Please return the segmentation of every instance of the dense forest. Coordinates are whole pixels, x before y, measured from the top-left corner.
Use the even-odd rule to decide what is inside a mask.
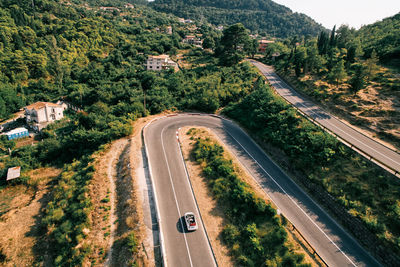
[[[181,17],[199,20],[205,20],[215,25],[230,25],[239,22],[252,31],[271,36],[283,38],[295,35],[308,35],[315,36],[324,28],[305,14],[294,13],[288,8],[278,4],[270,0],[254,0],[250,1],[242,0],[235,0],[213,1],[208,0],[198,1],[192,0],[188,1],[176,0],[156,0],[149,5],[161,12],[168,12]]]
[[[397,66],[398,70],[400,70],[400,13],[399,13],[394,16],[387,18],[373,24],[364,26],[359,30],[355,34],[356,37],[360,39],[361,43],[366,55],[371,55],[374,50],[375,50],[381,62],[386,63],[390,65]]]

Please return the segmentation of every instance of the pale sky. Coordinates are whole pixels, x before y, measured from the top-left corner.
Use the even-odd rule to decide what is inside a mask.
[[[275,2],[287,6],[294,12],[298,12],[306,14],[325,27],[331,30],[336,23],[337,27],[341,26],[339,25],[346,24],[357,29],[358,29],[363,25],[371,24],[384,18],[392,16],[400,12],[400,0],[322,0],[272,0]]]

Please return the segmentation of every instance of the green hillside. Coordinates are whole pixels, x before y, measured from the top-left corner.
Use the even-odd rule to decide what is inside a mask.
[[[180,17],[201,20],[206,20],[215,25],[229,25],[240,22],[248,29],[261,33],[266,33],[269,35],[282,38],[295,35],[310,35],[315,36],[324,28],[306,15],[298,13],[294,13],[288,8],[278,4],[270,0],[228,0],[216,1],[204,0],[200,1],[192,0],[185,1],[179,0],[157,0],[151,3],[152,7],[159,11],[172,13]]]
[[[373,24],[364,26],[358,31],[357,31],[356,35],[360,40],[363,48],[366,54],[370,55],[374,49],[375,50],[381,61],[385,63],[389,63],[391,65],[397,65],[397,67],[400,71],[400,13],[393,16],[382,20]]]

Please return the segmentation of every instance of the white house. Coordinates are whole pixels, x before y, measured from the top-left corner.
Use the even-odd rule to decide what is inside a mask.
[[[147,70],[152,70],[159,71],[169,69],[173,69],[176,71],[178,70],[178,66],[177,63],[171,60],[168,55],[160,55],[156,56],[150,56],[148,57],[146,67],[147,65]]]
[[[64,104],[56,104],[48,102],[37,102],[24,108],[25,112],[26,122],[35,130],[39,131],[47,126],[48,124],[63,118],[63,111],[68,107]]]

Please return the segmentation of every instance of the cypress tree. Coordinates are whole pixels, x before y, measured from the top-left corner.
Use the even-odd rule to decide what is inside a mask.
[[[336,46],[336,25],[335,25],[332,30],[331,32],[330,41],[329,39],[329,44],[330,48],[332,48]]]

